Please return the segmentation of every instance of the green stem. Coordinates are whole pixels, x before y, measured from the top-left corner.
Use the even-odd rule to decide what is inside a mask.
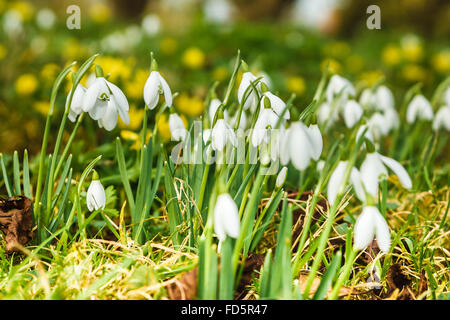
[[[345,263],[343,272],[342,272],[337,281],[329,297],[327,298],[330,300],[334,300],[338,298],[338,296],[340,289],[345,282],[348,278],[352,268],[354,260],[358,251],[354,249],[353,249],[349,255]]]

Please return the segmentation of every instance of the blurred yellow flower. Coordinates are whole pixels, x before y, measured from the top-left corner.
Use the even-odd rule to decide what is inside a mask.
[[[47,101],[38,101],[33,104],[33,108],[40,113],[45,116],[47,116],[48,113],[50,108],[50,103]]]
[[[362,57],[358,55],[349,55],[345,62],[347,70],[352,73],[360,73],[362,70],[364,66],[364,61]]]
[[[53,63],[48,63],[43,66],[40,73],[42,79],[47,83],[53,83],[55,80],[58,74],[61,69],[57,64]]]
[[[443,51],[435,54],[432,58],[431,62],[434,69],[439,72],[444,74],[450,72],[450,50],[446,50],[448,51]]]
[[[389,66],[393,66],[398,65],[401,61],[402,57],[400,48],[397,46],[392,44],[385,47],[382,52],[382,60],[385,65]]]
[[[159,133],[164,141],[169,141],[171,138],[171,134],[169,126],[168,115],[164,112],[159,118],[157,122],[158,130]],[[188,122],[186,117],[182,114],[180,114],[180,118],[181,118],[186,128],[188,127]]]
[[[227,68],[223,67],[218,67],[214,69],[213,74],[213,79],[220,82],[226,80],[229,75]]]
[[[137,107],[133,104],[130,105],[129,113],[130,121],[129,125],[126,125],[120,118],[118,126],[123,129],[125,128],[131,130],[136,130],[140,128],[141,128],[144,117],[144,111],[145,111],[144,107],[140,108],[135,108]]]
[[[337,61],[333,59],[329,58],[324,60],[323,60],[320,66],[322,72],[324,71],[328,63],[329,72],[330,71],[334,73],[340,73],[341,71],[341,64]]]
[[[63,57],[70,63],[75,60],[78,60],[83,57],[86,56],[89,51],[89,50],[86,46],[82,45],[78,39],[74,38],[69,38],[66,42],[63,47],[62,54]]]
[[[290,91],[295,93],[300,96],[301,95],[305,92],[306,88],[306,86],[305,82],[303,78],[298,76],[291,76],[287,78],[287,89]]]
[[[97,23],[105,23],[109,21],[112,15],[112,11],[108,5],[102,2],[96,2],[90,6],[89,9],[89,15],[92,20]]]
[[[28,73],[29,74],[24,74],[20,76],[19,77],[16,81],[15,84],[15,88],[17,93],[22,96],[30,95],[30,94],[34,93],[38,86],[38,81],[35,76],[34,74]]]
[[[412,62],[418,62],[422,60],[424,52],[423,53],[423,48],[421,42],[415,37],[408,37],[402,41],[402,53],[405,60]]]
[[[128,97],[135,99],[139,99],[143,97],[143,90],[147,79],[149,75],[148,71],[144,69],[138,69],[135,75],[133,80],[125,83],[125,90],[127,94]]]
[[[192,97],[185,93],[183,93],[177,98],[176,102],[177,110],[186,115],[191,117],[195,117],[201,115],[203,112],[205,108],[204,101],[201,99],[197,97],[193,96]]]
[[[8,52],[6,47],[4,45],[0,44],[0,60],[3,60],[6,56]]]
[[[360,82],[364,82],[365,86],[369,86],[368,87],[372,86],[378,81],[384,77],[384,73],[382,71],[378,70],[371,70],[373,71],[368,71],[361,74],[359,78]]]
[[[177,48],[177,42],[174,38],[170,37],[166,37],[162,39],[160,46],[161,52],[166,55],[170,55],[174,54]]]
[[[183,63],[188,67],[192,69],[198,69],[203,67],[205,63],[205,56],[203,52],[197,47],[193,47],[186,49],[186,50],[183,55]]]
[[[131,146],[130,148],[134,150],[139,150],[141,147],[141,142],[140,135],[134,132],[135,131],[126,130],[122,130],[120,133],[120,135],[123,139],[134,142]],[[146,137],[145,141],[148,141],[152,133],[149,129],[146,133]]]
[[[415,64],[407,64],[402,68],[402,72],[401,73],[404,79],[410,82],[412,82],[425,81],[427,77],[427,72],[424,68],[419,65]]]
[[[132,72],[130,65],[135,64],[131,62],[126,63],[123,59],[110,56],[101,56],[96,59],[96,63],[101,66],[105,74],[105,75],[110,74],[108,80],[115,83],[119,78],[125,81],[129,80]]]
[[[326,56],[328,56],[336,58],[342,58],[346,57],[351,53],[351,49],[349,45],[346,43],[342,41],[337,41],[325,45],[323,48],[323,51]]]
[[[10,8],[11,9],[16,11],[20,14],[23,21],[28,21],[32,19],[34,12],[34,7],[30,2],[22,1],[18,1],[11,3]]]

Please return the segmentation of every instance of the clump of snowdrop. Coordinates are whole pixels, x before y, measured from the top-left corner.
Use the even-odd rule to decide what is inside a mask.
[[[99,177],[96,171],[94,169],[93,176],[93,177],[90,185],[87,191],[86,198],[86,203],[89,210],[91,212],[95,210],[103,209],[105,208],[106,200],[106,196],[104,188],[99,179]]]
[[[433,118],[433,111],[430,103],[423,95],[419,94],[414,97],[409,104],[407,109],[406,118],[407,122],[410,124],[414,123],[418,119],[431,121]]]
[[[213,124],[215,115],[222,103],[217,97],[213,97],[210,102],[208,110],[209,118],[211,126]],[[226,121],[229,121],[230,118],[227,110],[224,110],[223,112],[223,116]]]
[[[145,84],[143,94],[145,103],[150,110],[154,109],[158,103],[160,95],[164,95],[165,102],[168,107],[172,107],[172,95],[171,90],[168,84],[164,78],[163,78],[158,70],[158,66],[152,54],[151,71],[149,76]]]
[[[100,127],[104,127],[106,130],[110,131],[114,129],[117,123],[117,116],[119,115],[122,120],[128,125],[130,121],[128,112],[129,110],[129,104],[122,90],[105,78],[99,66],[96,66],[97,77],[93,83],[89,87],[84,94],[82,108],[84,112],[88,112],[92,119],[97,120]]]
[[[217,198],[216,203],[214,209],[214,230],[220,242],[224,241],[228,235],[230,238],[237,238],[239,235],[240,227],[240,223],[237,205],[232,198],[229,193],[221,193]]]
[[[350,81],[338,75],[333,75],[330,79],[326,91],[326,98],[329,103],[336,102],[338,106],[343,104],[347,101],[350,96],[355,96],[356,92],[354,87]]]

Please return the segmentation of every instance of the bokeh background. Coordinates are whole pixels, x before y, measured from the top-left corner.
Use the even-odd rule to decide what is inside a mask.
[[[352,1],[336,0],[180,0],[28,1],[23,0],[13,1],[0,0],[0,152],[9,154],[14,150],[21,152],[26,148],[33,155],[39,151],[53,82],[61,69],[74,60],[80,62],[96,53],[102,53],[97,61],[110,76],[110,80],[123,89],[130,102],[131,125],[120,123],[117,129],[122,137],[132,139],[140,127],[143,116],[143,87],[149,73],[150,51],[155,53],[162,73],[179,96],[174,100],[175,108],[187,118],[203,113],[206,94],[215,81],[219,81],[218,92],[224,92],[238,48],[253,73],[265,75],[274,91],[287,100],[291,92],[296,93],[295,105],[303,108],[310,102],[325,66],[357,83],[357,87],[362,88],[375,83],[383,77],[399,102],[405,91],[415,83],[421,82],[423,92],[430,97],[437,84],[450,74],[450,2],[445,0]],[[79,133],[87,139],[79,139],[73,148],[85,148],[114,138],[87,118]],[[368,30],[366,26],[367,6],[377,4],[381,10],[381,30]],[[69,30],[65,24],[69,15],[66,11],[69,5],[79,5],[81,12],[81,29]],[[65,93],[58,96],[57,113],[62,113],[66,94],[71,87],[68,80],[64,86]]]

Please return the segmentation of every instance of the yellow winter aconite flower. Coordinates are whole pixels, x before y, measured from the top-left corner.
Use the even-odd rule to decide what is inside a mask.
[[[56,78],[56,77],[61,70],[61,69],[57,64],[53,63],[47,63],[49,64],[45,64],[41,70],[40,75],[43,80],[47,83],[53,83],[53,82]]]
[[[135,75],[133,80],[125,83],[125,90],[127,94],[128,97],[135,99],[141,99],[143,95],[143,92],[145,84],[149,74],[147,70],[143,69],[138,69]]]
[[[434,69],[439,72],[442,73],[449,73],[450,71],[450,50],[446,51],[443,51],[433,55],[431,62]]]
[[[16,81],[15,84],[15,88],[17,93],[22,96],[30,95],[30,94],[34,93],[38,86],[38,81],[35,76],[34,74],[28,73],[29,74],[24,74],[19,77]]]
[[[376,70],[372,70],[374,71],[369,71],[362,73],[360,77],[360,81],[364,82],[366,86],[371,86],[384,77],[384,73],[382,71]]]
[[[47,116],[48,113],[50,108],[50,103],[47,101],[38,101],[33,104],[33,108],[40,113],[45,116]]]
[[[338,42],[333,42],[329,44],[325,45],[323,51],[326,56],[328,56],[336,58],[343,58],[349,55],[351,51],[351,50],[350,46],[346,43],[341,41],[336,41]]]
[[[203,67],[205,63],[205,57],[204,53],[198,48],[196,47],[187,48],[183,55],[183,63],[188,67],[192,69],[198,69]]]
[[[6,56],[8,52],[6,47],[1,44],[0,45],[0,60],[3,60]]]
[[[423,48],[421,43],[417,38],[413,37],[409,37],[403,41],[402,42],[402,53],[405,60],[412,62],[418,62],[422,60],[424,52],[423,53]]]
[[[144,116],[144,111],[145,111],[144,107],[140,108],[136,108],[135,104],[131,104],[130,107],[129,112],[130,122],[127,126],[119,117],[119,121],[118,126],[123,129],[136,130],[142,127],[142,124]]]
[[[116,82],[120,77],[124,81],[129,80],[132,72],[132,70],[130,66],[135,65],[133,61],[126,61],[122,59],[109,56],[102,56],[97,58],[96,63],[101,66],[105,74],[110,74],[109,81]]]
[[[96,2],[90,6],[89,9],[89,15],[92,20],[97,23],[105,23],[109,21],[112,15],[112,12],[109,6],[102,2]]]
[[[74,38],[69,38],[64,44],[62,52],[62,55],[66,60],[71,62],[75,60],[79,60],[80,58],[85,56],[88,54],[89,50],[86,46],[82,45],[78,39]]]
[[[296,93],[297,95],[301,95],[305,92],[306,88],[306,86],[305,82],[303,78],[298,76],[292,76],[287,78],[287,89],[292,92]]]
[[[320,66],[322,72],[324,71],[328,63],[328,70],[334,73],[340,73],[342,68],[341,69],[341,64],[337,61],[333,59],[327,59],[323,60]]]
[[[360,73],[362,70],[364,66],[364,60],[358,55],[349,55],[345,62],[347,70],[352,73]]]
[[[201,99],[197,97],[193,96],[192,97],[185,93],[182,93],[177,99],[176,104],[179,111],[184,114],[191,117],[195,117],[201,115],[203,112],[205,108],[204,101]]]
[[[410,82],[415,82],[422,81],[426,80],[427,76],[427,72],[424,68],[419,65],[415,64],[406,64],[402,69],[401,73],[404,79]]]
[[[401,61],[402,59],[402,55],[401,51],[399,47],[395,45],[388,45],[383,49],[382,54],[382,60],[385,65],[392,66],[398,65]]]
[[[160,49],[162,53],[166,55],[170,55],[174,54],[177,48],[177,42],[174,38],[170,37],[167,37],[163,38],[160,45]]]
[[[123,139],[134,142],[131,146],[130,148],[134,150],[137,150],[141,148],[141,140],[140,135],[133,131],[127,130],[122,130],[120,133],[120,135]],[[149,130],[147,130],[145,141],[148,141],[151,135],[151,131]]]
[[[171,138],[171,134],[169,126],[169,116],[165,113],[163,113],[159,118],[157,122],[158,130],[159,133],[164,141],[169,141]],[[184,124],[187,129],[188,126],[188,122],[186,117],[182,114],[180,114],[180,117]]]
[[[228,78],[229,74],[227,68],[223,67],[218,67],[214,69],[213,74],[213,79],[220,82],[225,80]]]
[[[10,5],[10,9],[17,11],[20,14],[23,21],[28,21],[32,19],[34,12],[34,7],[30,2],[20,1],[16,1],[18,2],[14,2]]]

